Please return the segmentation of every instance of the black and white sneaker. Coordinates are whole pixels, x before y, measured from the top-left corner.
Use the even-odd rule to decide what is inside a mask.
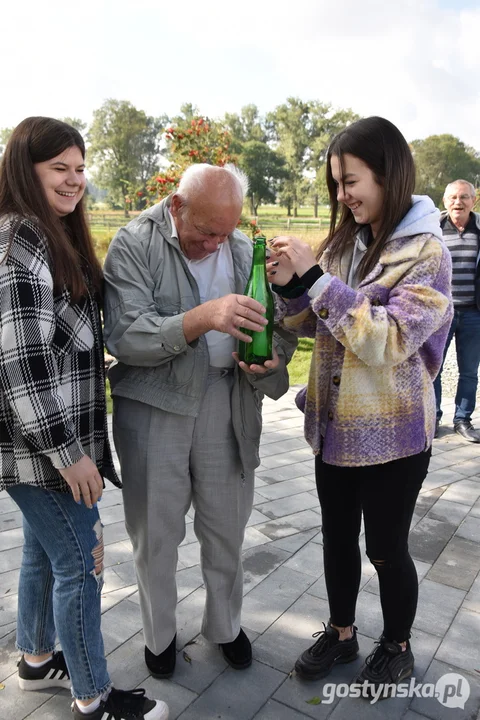
[[[102,701],[98,709],[92,713],[86,714],[82,713],[75,701],[72,704],[73,720],[168,720],[169,713],[168,706],[164,702],[157,700],[151,700],[145,697],[145,690],[140,688],[132,691],[123,691],[112,688],[105,700]]]
[[[52,657],[49,662],[38,668],[33,667],[27,664],[23,655],[18,664],[18,680],[20,689],[26,691],[36,691],[49,688],[62,688],[71,689],[71,683],[64,656],[62,651],[58,651],[53,653]]]

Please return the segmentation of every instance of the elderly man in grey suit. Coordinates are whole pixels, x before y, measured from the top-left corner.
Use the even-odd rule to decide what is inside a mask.
[[[177,550],[185,535],[185,516],[192,502],[195,509],[194,528],[201,550],[201,565],[207,596],[202,631],[207,640],[219,644],[227,662],[237,670],[250,666],[252,657],[250,642],[240,626],[243,577],[241,552],[245,529],[253,504],[254,468],[258,466],[262,395],[278,398],[288,390],[287,364],[296,344],[277,328],[274,357],[263,366],[245,366],[235,353],[237,340],[250,340],[239,328],[259,331],[264,327],[263,306],[242,294],[248,278],[252,256],[252,242],[236,229],[249,180],[236,168],[194,165],[186,171],[176,192],[120,229],[111,243],[105,263],[105,339],[108,350],[119,361],[109,370],[114,406],[114,438],[121,465],[127,530],[133,543],[144,631],[146,664],[154,677],[170,677],[174,671],[176,652],[176,582]]]

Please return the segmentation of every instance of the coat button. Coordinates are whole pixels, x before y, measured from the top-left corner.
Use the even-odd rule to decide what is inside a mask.
[[[177,345],[176,345],[173,347],[174,351],[178,352],[180,349],[181,348]]]
[[[327,319],[329,315],[328,309],[326,308],[321,308],[319,312],[319,317],[322,319]]]
[[[329,420],[333,420],[333,413],[334,412],[330,411],[328,413],[328,418]]]
[[[340,377],[338,376],[333,376],[332,381],[334,385],[338,386],[340,383]]]

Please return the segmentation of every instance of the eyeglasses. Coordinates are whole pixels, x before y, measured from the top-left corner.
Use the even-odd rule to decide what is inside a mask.
[[[455,196],[447,196],[446,199],[448,201],[452,201],[456,200],[467,201],[474,198],[472,196],[468,194],[463,194],[459,196],[453,195]]]

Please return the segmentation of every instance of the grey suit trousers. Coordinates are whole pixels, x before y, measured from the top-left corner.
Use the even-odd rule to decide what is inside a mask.
[[[246,524],[251,513],[253,502],[254,472],[243,473],[231,420],[231,392],[233,377],[231,372],[211,367],[199,415],[195,418],[166,412],[144,403],[121,397],[114,397],[113,431],[115,444],[121,465],[126,524],[133,546],[146,646],[155,654],[161,653],[171,642],[176,632],[175,614],[177,599],[175,576],[178,558],[178,547],[185,536],[185,517],[192,502],[195,509],[194,530],[201,547],[201,565],[206,594],[202,631],[207,640],[217,643],[233,641],[239,632],[243,589],[243,574],[241,553]]]

